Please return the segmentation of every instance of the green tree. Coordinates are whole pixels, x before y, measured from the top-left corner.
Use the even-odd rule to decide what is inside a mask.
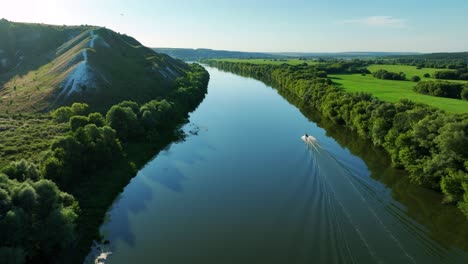
[[[89,119],[85,116],[72,116],[74,117],[70,118],[69,124],[72,131],[76,131],[79,127],[83,127],[88,124],[89,124]]]
[[[106,121],[108,125],[117,131],[117,134],[120,139],[125,140],[136,136],[140,134],[141,130],[138,120],[136,115],[130,107],[124,107],[117,105],[113,105],[106,115]]]
[[[40,178],[39,171],[36,165],[27,161],[23,159],[20,161],[16,161],[12,162],[6,167],[1,171],[10,177],[10,178],[19,180],[20,181],[24,181],[28,179],[34,180],[38,180]]]
[[[468,85],[465,85],[465,86],[461,92],[460,97],[464,100],[468,101]]]
[[[89,105],[88,105],[84,103],[73,103],[71,107],[72,111],[73,111],[74,115],[78,115],[87,116],[89,113]]]
[[[95,112],[97,113],[92,113],[88,115],[89,122],[90,124],[94,124],[98,127],[102,127],[106,125],[106,122],[102,114]]]
[[[51,113],[52,117],[58,122],[63,123],[68,122],[70,118],[74,115],[74,113],[71,107],[63,106],[65,107],[62,107],[58,108]]]

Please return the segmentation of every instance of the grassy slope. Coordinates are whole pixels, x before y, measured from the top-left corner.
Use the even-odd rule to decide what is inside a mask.
[[[276,59],[278,60],[270,59],[236,59],[227,58],[223,59],[214,59],[212,60],[218,61],[239,62],[245,63],[260,64],[265,64],[280,65],[285,63],[287,64],[296,65],[306,63],[310,65],[318,64],[319,63],[315,60],[300,60],[296,58],[292,59]]]
[[[133,100],[139,102],[146,102],[156,98],[165,96],[170,90],[172,83],[176,76],[171,76],[165,69],[168,67],[180,75],[189,68],[186,64],[180,61],[163,54],[159,54],[148,48],[143,46],[137,41],[131,37],[120,35],[107,29],[101,29],[94,31],[110,45],[111,48],[101,47],[97,44],[95,49],[88,52],[90,64],[97,70],[98,74],[104,76],[111,84],[104,82],[95,96],[91,97],[87,93],[73,98],[75,100],[87,102],[91,105],[99,105],[99,107],[105,109],[109,106],[117,102],[124,100]],[[166,71],[165,75],[172,77],[167,79],[158,71]]]
[[[18,115],[14,116],[0,116],[0,168],[8,164],[12,161],[17,161],[21,159],[25,159],[37,163],[41,152],[49,149],[51,142],[65,133],[69,130],[68,124],[58,124],[52,120],[49,115],[37,115],[21,116]]]

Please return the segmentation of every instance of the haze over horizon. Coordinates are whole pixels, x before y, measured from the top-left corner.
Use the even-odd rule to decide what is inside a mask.
[[[286,4],[282,1],[248,1],[244,0],[234,1],[225,0],[196,2],[187,0],[159,1],[142,0],[130,2],[122,0],[113,1],[109,0],[96,1],[48,0],[33,2],[25,0],[3,3],[0,12],[0,17],[13,21],[53,24],[77,25],[84,24],[103,26],[134,37],[149,47],[198,48],[259,52],[348,52],[352,51],[389,52],[455,52],[468,50],[468,35],[463,33],[468,22],[468,1],[448,0],[443,2],[411,1],[396,0],[391,2],[366,0],[357,2],[343,1],[314,1],[292,0]]]

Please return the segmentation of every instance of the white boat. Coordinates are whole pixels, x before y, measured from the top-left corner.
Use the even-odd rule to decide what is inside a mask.
[[[304,135],[300,138],[306,143],[317,143],[317,142],[316,138],[310,135]]]

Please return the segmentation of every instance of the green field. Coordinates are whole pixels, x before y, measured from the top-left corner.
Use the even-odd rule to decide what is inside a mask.
[[[221,59],[213,59],[211,60],[218,61],[224,61],[237,63],[241,63],[262,64],[266,64],[279,65],[284,64],[297,65],[305,63],[312,65],[318,64],[319,63],[315,60],[301,60],[296,58],[288,59],[238,59],[228,58],[225,58]]]
[[[421,77],[421,80],[431,80],[431,78],[426,78],[422,76],[426,73],[429,73],[432,77],[434,73],[434,72],[443,70],[445,69],[425,68],[419,69],[418,70],[416,66],[400,65],[390,65],[386,64],[378,65],[380,64],[375,64],[367,67],[369,71],[373,73],[374,72],[381,69],[396,73],[403,72],[405,73],[407,78],[409,79],[413,76],[417,76]]]
[[[378,79],[370,75],[363,76],[359,74],[338,74],[329,76],[334,82],[343,86],[348,92],[368,92],[380,99],[391,102],[395,102],[405,98],[415,102],[427,104],[450,112],[459,113],[468,112],[468,101],[446,98],[432,96],[420,94],[413,91],[413,87],[417,84],[415,82],[386,80]],[[413,67],[411,66],[398,66],[401,67]]]

